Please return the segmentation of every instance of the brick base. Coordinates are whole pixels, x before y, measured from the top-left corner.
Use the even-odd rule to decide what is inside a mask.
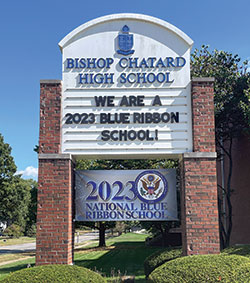
[[[181,206],[182,214],[182,234],[183,252],[185,255],[204,254],[216,254],[220,252],[219,226],[218,221],[217,187],[216,172],[216,158],[210,158],[202,157],[202,155],[198,158],[199,153],[193,153],[196,158],[188,157],[184,157],[182,161],[182,196],[181,198],[182,202]]]
[[[37,223],[36,265],[53,264],[72,264],[73,260],[73,248],[74,242],[73,231],[73,227],[72,180],[72,163],[70,159],[61,158],[59,154],[56,159],[40,158],[43,155],[39,155],[39,160],[38,198]]]

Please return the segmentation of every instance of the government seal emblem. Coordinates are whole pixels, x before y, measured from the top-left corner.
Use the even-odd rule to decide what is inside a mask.
[[[119,50],[117,50],[118,55],[119,54],[126,55],[133,54],[134,52],[134,50],[131,50],[133,46],[133,35],[129,34],[129,27],[126,25],[124,25],[122,29],[122,34],[119,34],[118,37],[118,44]]]
[[[159,172],[155,170],[148,170],[143,172],[138,175],[135,181],[135,185],[137,196],[141,201],[149,203],[155,203],[164,199],[168,191],[168,183],[165,177]]]

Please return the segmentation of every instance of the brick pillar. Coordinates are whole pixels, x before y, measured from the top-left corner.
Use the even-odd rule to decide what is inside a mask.
[[[39,164],[38,187],[37,233],[36,248],[36,265],[51,264],[72,264],[73,260],[73,250],[74,246],[73,227],[73,166],[70,155],[66,154],[60,154],[61,125],[61,81],[53,80],[47,80],[40,83],[41,92],[40,101],[40,126],[39,149]]]
[[[57,154],[60,152],[61,136],[61,102],[62,88],[60,80],[40,80],[40,119],[39,142],[39,153],[53,153]]]
[[[182,233],[183,251],[185,255],[200,254],[215,254],[220,252],[219,228],[218,219],[217,189],[215,139],[214,132],[214,107],[213,98],[214,94],[213,87],[214,78],[194,78],[192,81],[192,112],[193,116],[192,120],[193,132],[193,152],[184,154],[181,162],[182,174],[182,195],[181,199],[182,217]]]

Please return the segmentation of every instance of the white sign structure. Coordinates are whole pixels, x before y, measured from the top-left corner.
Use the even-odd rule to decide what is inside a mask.
[[[190,94],[190,51],[193,43],[191,39],[181,31],[167,22],[149,16],[134,14],[115,14],[93,20],[77,28],[69,34],[59,43],[63,57],[63,86],[62,109],[62,153],[69,153],[82,158],[141,158],[160,157],[164,155],[175,155],[192,151],[191,99]]]

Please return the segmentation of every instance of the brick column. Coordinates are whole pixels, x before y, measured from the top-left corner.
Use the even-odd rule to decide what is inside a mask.
[[[61,81],[53,80],[43,80],[40,84],[41,91],[40,102],[40,126],[39,149],[39,164],[38,187],[37,233],[36,248],[36,265],[51,264],[72,264],[73,260],[73,250],[74,246],[73,225],[73,166],[70,155],[66,154],[60,154],[61,126]]]
[[[182,173],[182,195],[181,199],[182,219],[182,233],[183,251],[185,255],[200,254],[215,254],[220,252],[218,215],[217,192],[216,165],[215,139],[214,132],[214,109],[213,98],[214,94],[213,87],[214,78],[194,78],[192,81],[192,112],[193,116],[192,120],[193,132],[193,152],[183,154],[181,163]]]
[[[40,80],[40,119],[39,142],[39,153],[60,153],[61,135],[61,102],[62,88],[60,80]]]

